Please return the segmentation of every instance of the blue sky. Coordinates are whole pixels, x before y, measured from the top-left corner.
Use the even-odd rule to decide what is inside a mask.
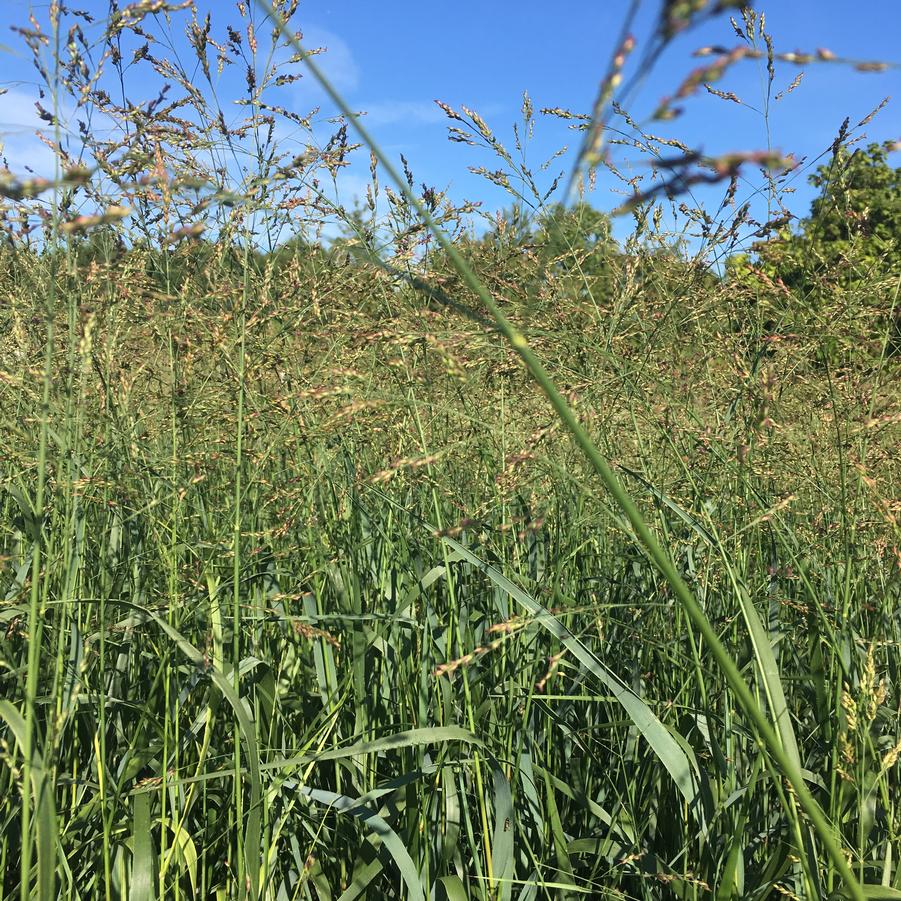
[[[546,106],[589,112],[627,5],[626,0],[540,2],[536,0],[427,3],[400,0],[378,5],[358,0],[302,0],[296,22],[303,29],[306,45],[326,45],[325,68],[355,109],[369,110],[367,124],[392,155],[405,154],[418,180],[449,190],[455,199],[479,199],[488,211],[508,205],[504,193],[468,172],[467,166],[497,168],[498,162],[482,151],[447,141],[447,120],[432,102],[437,99],[478,110],[502,139],[512,144],[511,124],[518,119],[523,90],[528,90],[536,109]],[[771,108],[769,137],[774,148],[811,158],[827,150],[844,116],[856,123],[886,96],[901,94],[900,70],[868,75],[834,64],[811,64],[799,88]],[[901,21],[897,0],[782,0],[755,5],[766,13],[767,28],[781,52],[826,47],[841,56],[896,61]],[[4,138],[11,166],[46,163],[47,157],[32,135],[37,122],[31,104],[36,88],[34,73],[10,25],[25,23],[30,8],[45,22],[48,4],[1,0],[0,13],[0,86],[9,89],[0,99],[0,137]],[[683,116],[671,122],[649,124],[653,133],[679,139],[710,154],[767,147],[767,128],[760,114],[702,93],[687,101]],[[699,63],[690,52],[708,43],[735,47],[737,40],[725,16],[676,38],[629,108],[640,120]],[[529,155],[533,168],[564,143],[572,149],[543,178],[548,186],[559,168],[567,169],[579,137],[559,121],[539,118]],[[761,106],[765,70],[759,62],[743,61],[716,87],[732,91],[752,106]],[[865,129],[871,140],[901,138],[898,97]],[[283,94],[284,104],[303,114],[324,99],[307,77]],[[213,13],[213,36],[224,41],[225,25],[238,19],[231,0],[198,0],[199,11]],[[363,194],[368,165],[363,154],[340,186],[343,199]],[[640,52],[659,9],[659,2],[645,0],[634,29]],[[795,180],[794,211],[805,213],[812,195],[802,175]],[[778,64],[776,90],[783,90],[800,71],[794,65]],[[591,201],[603,209],[617,204],[603,178]],[[108,6],[106,0],[73,0],[73,5],[102,17]],[[227,70],[220,87],[222,96],[237,95],[239,77]],[[737,198],[752,194],[760,179],[753,172]],[[628,156],[618,159],[628,172]],[[324,103],[321,119],[332,111]]]

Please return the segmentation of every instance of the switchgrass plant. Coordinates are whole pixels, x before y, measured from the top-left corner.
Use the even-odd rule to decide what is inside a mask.
[[[5,180],[11,243],[3,252],[2,480],[2,807],[0,857],[4,897],[499,898],[578,897],[645,898],[898,897],[898,703],[897,396],[887,323],[876,360],[823,355],[821,334],[768,334],[744,284],[720,280],[658,234],[657,189],[636,189],[636,237],[621,251],[597,227],[586,240],[589,206],[565,214],[476,112],[447,109],[452,126],[498,154],[519,205],[533,204],[541,229],[500,221],[489,236],[444,238],[464,214],[428,187],[418,197],[373,144],[369,219],[330,203],[316,172],[350,153],[351,111],[323,147],[310,130],[294,171],[277,170],[264,139],[271,111],[257,90],[259,35],[271,35],[276,63],[292,6],[245,6],[223,41],[188,6],[140,3],[119,12],[99,31],[96,56],[127,84],[122,41],[140,39],[132,62],[172,73],[175,62],[152,49],[180,13],[199,58],[212,50],[245,64],[252,120],[213,139],[220,111],[185,100],[177,109],[196,137],[170,147],[172,112],[121,129],[121,153],[135,168],[117,177],[88,131],[80,170],[64,156],[57,181]],[[348,238],[324,250],[310,235],[270,254],[266,243],[298,207],[345,220]],[[175,199],[195,187],[197,147],[230,154],[244,136],[258,149],[256,175],[211,163],[207,203]],[[581,118],[584,164],[596,165],[624,58],[615,58],[593,115]],[[686,149],[680,180],[722,179],[733,193],[737,166],[768,155],[701,162]],[[698,11],[670,3],[655,41],[666,41]],[[706,237],[720,249],[740,235],[742,209],[719,230],[713,219]],[[378,222],[379,171],[397,180],[386,221]],[[869,285],[893,311],[898,280],[875,272]],[[90,49],[52,10],[50,34]],[[533,113],[527,102],[517,143],[529,134]]]

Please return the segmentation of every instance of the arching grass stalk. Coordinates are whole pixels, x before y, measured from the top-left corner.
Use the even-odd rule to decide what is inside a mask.
[[[677,599],[703,638],[745,713],[754,724],[759,738],[794,791],[802,808],[814,826],[832,862],[844,881],[846,892],[856,901],[863,901],[865,895],[846,860],[831,824],[807,787],[800,769],[785,751],[776,732],[754,697],[736,665],[686,583],[682,580],[668,554],[650,530],[632,498],[579,422],[524,336],[509,322],[487,290],[395,168],[372,136],[291,32],[268,0],[256,0],[257,5],[269,15],[278,30],[303,58],[311,73],[341,112],[354,127],[397,187],[433,234],[469,289],[475,293],[493,316],[501,333],[522,359],[531,376],[544,393],[558,416],[624,514],[647,553],[670,586]]]

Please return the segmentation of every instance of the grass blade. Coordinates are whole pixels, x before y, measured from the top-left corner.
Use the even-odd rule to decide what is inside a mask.
[[[397,834],[384,819],[374,811],[359,804],[358,800],[341,794],[325,790],[301,786],[298,791],[316,803],[324,804],[340,813],[358,818],[381,839],[383,845],[390,854],[399,870],[408,892],[407,897],[412,901],[425,901],[422,883],[415,865],[406,847]]]
[[[38,898],[50,898],[55,896],[55,887],[57,816],[53,787],[49,783],[42,756],[34,746],[31,753],[30,775],[35,805],[35,821],[37,853],[37,882],[36,889]],[[0,699],[0,718],[5,721],[21,747],[25,748],[26,732],[26,723],[20,712],[8,701]],[[21,838],[23,843],[31,841],[31,836],[26,835]],[[28,880],[29,874],[23,873],[22,878]]]
[[[153,853],[150,808],[151,794],[144,793],[133,796],[133,861],[129,897],[129,901],[149,901],[154,897],[153,888]]]
[[[247,813],[244,840],[245,860],[251,898],[255,901],[259,896],[259,883],[261,864],[260,846],[262,814],[260,760],[254,726],[234,687],[225,674],[207,661],[202,653],[177,630],[153,612],[121,600],[122,605],[151,620],[172,640],[187,659],[206,672],[233,710],[246,748],[251,800],[250,807]]]

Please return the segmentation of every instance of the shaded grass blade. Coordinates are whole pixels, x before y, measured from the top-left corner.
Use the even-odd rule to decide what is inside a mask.
[[[168,636],[191,662],[206,672],[234,711],[240,733],[246,746],[251,799],[245,827],[244,846],[250,896],[255,901],[259,896],[259,882],[261,865],[260,846],[262,814],[260,760],[254,726],[233,685],[223,673],[205,659],[204,655],[177,630],[153,612],[121,600],[122,605],[151,620]]]
[[[407,888],[409,901],[425,901],[425,896],[420,878],[415,865],[406,847],[397,834],[384,819],[371,809],[361,805],[358,800],[335,792],[301,786],[298,790],[313,801],[327,806],[341,813],[358,818],[381,839],[383,845],[391,855]]]

